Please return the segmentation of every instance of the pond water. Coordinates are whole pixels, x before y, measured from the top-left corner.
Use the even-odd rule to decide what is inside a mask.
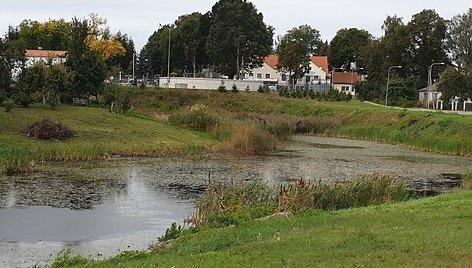
[[[63,248],[70,247],[74,254],[80,254],[88,258],[101,259],[116,255],[125,250],[144,249],[157,240],[174,221],[182,225],[185,218],[192,213],[194,205],[205,189],[208,179],[221,182],[242,181],[259,178],[273,185],[300,179],[329,181],[351,179],[364,174],[389,174],[407,181],[412,188],[445,191],[460,183],[454,174],[461,174],[472,170],[472,159],[411,151],[398,146],[361,141],[331,138],[299,136],[286,149],[268,156],[237,159],[211,159],[199,160],[177,159],[117,159],[96,163],[50,164],[34,174],[0,177],[0,267],[30,267],[36,263],[43,265],[52,261]]]

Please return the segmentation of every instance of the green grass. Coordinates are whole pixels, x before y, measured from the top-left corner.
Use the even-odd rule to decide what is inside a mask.
[[[131,113],[126,115],[109,112],[105,109],[89,107],[78,107],[63,105],[56,110],[51,110],[41,105],[36,105],[30,108],[23,109],[17,108],[7,113],[0,111],[0,173],[6,173],[28,171],[32,163],[44,160],[51,161],[67,161],[101,159],[114,155],[133,156],[153,156],[182,155],[206,152],[205,146],[212,145],[214,141],[209,134],[182,129],[141,115]],[[66,141],[42,141],[22,136],[20,131],[33,123],[44,119],[49,119],[63,124],[73,129],[76,133],[75,137]]]
[[[384,142],[404,145],[414,149],[455,155],[472,156],[472,116],[442,113],[416,112],[392,109],[363,103],[358,101],[342,102],[322,102],[309,99],[304,99],[280,97],[275,94],[268,94],[241,92],[237,94],[228,94],[209,91],[191,90],[187,91],[165,90],[136,92],[132,99],[138,110],[157,113],[171,114],[196,104],[205,105],[210,110],[222,117],[227,125],[233,125],[241,121],[253,121],[262,128],[266,128],[281,122],[288,122],[293,129],[300,122],[307,120],[317,123],[319,127],[311,127],[313,134],[335,136]]]
[[[90,263],[77,267],[346,267],[472,267],[472,244],[470,227],[472,223],[472,191],[463,191],[430,198],[392,204],[334,211],[307,211],[290,218],[277,218],[261,221],[250,221],[233,227],[205,230],[198,233],[182,236],[172,246],[150,253],[130,252],[103,262]]]

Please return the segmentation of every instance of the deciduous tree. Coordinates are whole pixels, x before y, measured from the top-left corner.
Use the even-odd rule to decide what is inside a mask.
[[[323,45],[318,30],[314,29],[310,26],[306,25],[302,25],[297,28],[294,28],[288,31],[286,35],[280,37],[276,49],[276,53],[279,57],[279,61],[277,67],[279,71],[289,74],[292,84],[295,84],[297,78],[301,78],[305,74],[309,72],[309,68],[310,56],[316,54]]]
[[[263,18],[263,14],[257,11],[256,7],[251,2],[244,0],[221,0],[213,6],[210,17],[211,23],[206,49],[209,56],[218,71],[226,74],[231,77],[238,74],[243,69],[248,69],[262,65],[262,59],[271,52],[273,41],[273,28],[265,24]]]

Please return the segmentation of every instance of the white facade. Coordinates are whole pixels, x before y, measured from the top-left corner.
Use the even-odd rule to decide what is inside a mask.
[[[159,77],[159,87],[166,88],[194,89],[200,89],[217,90],[221,86],[225,86],[227,90],[231,90],[234,84],[236,85],[239,91],[245,91],[248,87],[250,91],[256,91],[264,84],[262,80],[259,81],[255,80],[251,81],[247,80],[236,80],[224,79],[202,78],[171,77],[169,78],[169,82],[167,77]]]

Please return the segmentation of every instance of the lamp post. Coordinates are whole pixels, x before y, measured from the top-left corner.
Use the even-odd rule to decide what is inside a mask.
[[[388,70],[387,86],[386,90],[385,105],[386,106],[388,106],[388,94],[389,84],[390,72],[392,68],[394,68],[399,69],[403,67],[399,65],[397,66],[390,66]]]
[[[432,88],[432,70],[435,65],[445,65],[445,63],[443,62],[439,63],[433,63],[429,66],[428,71],[428,86],[427,103],[427,108],[429,111],[430,107],[430,98],[431,100],[433,99]],[[434,108],[434,103],[433,106]]]
[[[167,75],[167,86],[169,89],[170,81],[170,59],[171,55],[170,57],[171,49],[171,28],[169,25],[169,34],[168,51],[168,58]]]

